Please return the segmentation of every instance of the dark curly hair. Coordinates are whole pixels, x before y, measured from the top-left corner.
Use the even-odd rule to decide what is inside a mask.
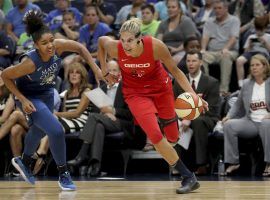
[[[32,36],[33,41],[35,42],[39,40],[44,33],[51,33],[51,31],[48,26],[44,24],[43,19],[43,13],[40,11],[34,10],[30,10],[24,15],[23,22],[26,26],[26,32],[28,36]]]

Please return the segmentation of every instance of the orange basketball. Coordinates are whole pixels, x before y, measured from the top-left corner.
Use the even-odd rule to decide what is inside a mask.
[[[188,120],[193,120],[200,116],[200,114],[203,110],[203,106],[202,99],[197,95],[192,94],[187,92],[180,94],[175,101],[175,110],[179,118],[185,119]]]

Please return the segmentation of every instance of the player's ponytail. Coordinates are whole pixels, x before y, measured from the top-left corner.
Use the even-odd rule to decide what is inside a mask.
[[[35,42],[40,39],[43,34],[46,33],[51,33],[50,29],[44,24],[43,20],[43,16],[42,12],[35,10],[29,10],[25,15],[23,19],[23,21],[26,26],[26,32],[28,36],[32,36],[33,41]]]
[[[133,18],[125,22],[124,23],[121,27],[120,30],[120,35],[123,32],[129,32],[134,34],[136,36],[134,37],[139,37],[141,34],[141,27],[142,23],[140,19],[136,18]]]

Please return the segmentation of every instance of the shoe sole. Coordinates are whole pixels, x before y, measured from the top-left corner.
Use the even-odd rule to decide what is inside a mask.
[[[32,185],[36,184],[35,183],[31,183],[22,170],[21,170],[20,166],[16,163],[15,158],[12,158],[11,163],[12,161],[12,164],[20,174],[24,180],[28,183]]]
[[[62,187],[62,186],[58,180],[58,184],[62,191],[75,191],[76,189],[75,187],[74,189],[70,188]]]
[[[178,190],[176,190],[176,193],[179,194],[184,194],[189,193],[199,188],[200,188],[200,186],[199,182],[196,182],[196,183],[190,190],[182,192]]]

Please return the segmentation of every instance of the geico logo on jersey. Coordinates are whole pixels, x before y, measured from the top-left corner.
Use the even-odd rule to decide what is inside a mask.
[[[124,64],[124,67],[131,68],[145,68],[150,67],[150,63],[144,63],[142,64]]]

